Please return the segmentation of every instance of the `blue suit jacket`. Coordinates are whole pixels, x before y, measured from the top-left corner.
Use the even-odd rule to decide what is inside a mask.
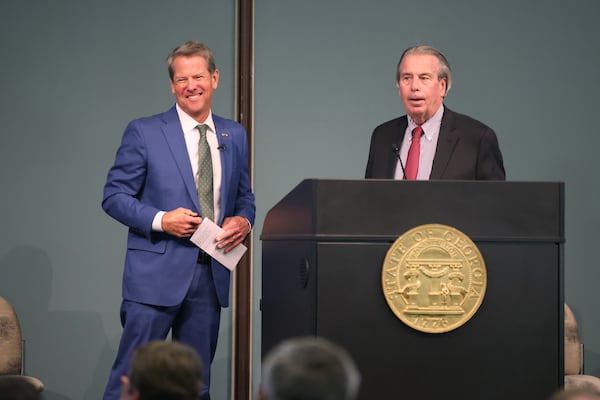
[[[153,232],[151,227],[154,216],[160,211],[168,211],[180,207],[188,208],[202,214],[182,129],[175,107],[166,112],[132,121],[126,128],[113,166],[109,172],[105,186],[102,207],[109,215],[129,227],[123,279],[123,299],[154,305],[169,306],[180,304],[191,283],[200,250],[186,238],[181,239],[162,232]],[[236,122],[213,115],[219,146],[223,149],[220,154],[222,171],[220,225],[225,217],[240,216],[247,218],[253,225],[255,214],[254,197],[249,180],[247,139],[245,129]],[[213,259],[212,270],[219,302],[224,307],[228,307],[230,278],[229,271]]]

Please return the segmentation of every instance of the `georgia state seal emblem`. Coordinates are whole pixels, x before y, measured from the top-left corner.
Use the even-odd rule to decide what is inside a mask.
[[[382,281],[383,293],[390,308],[399,319],[412,328],[426,333],[444,333],[455,329],[466,323],[477,311],[483,300],[487,284],[487,273],[483,258],[478,248],[467,235],[452,227],[439,224],[428,224],[416,227],[401,235],[390,247],[385,258],[382,270]]]

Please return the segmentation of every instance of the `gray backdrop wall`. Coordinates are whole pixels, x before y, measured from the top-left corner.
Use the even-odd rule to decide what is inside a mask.
[[[404,47],[426,42],[444,51],[454,70],[454,86],[445,104],[481,120],[497,130],[510,180],[566,181],[565,295],[580,322],[586,347],[587,372],[600,376],[600,321],[596,315],[600,300],[594,295],[600,278],[594,252],[600,214],[596,206],[600,191],[594,163],[599,142],[596,119],[598,84],[595,74],[600,57],[598,46],[600,7],[594,0],[567,2],[547,0],[489,2],[428,0],[413,3],[390,0],[320,1],[256,0],[255,188],[258,212],[255,230],[255,299],[260,298],[260,245],[258,238],[266,211],[304,178],[359,178],[363,175],[371,130],[378,124],[404,113],[394,85],[395,66]],[[206,41],[215,51],[222,78],[213,109],[222,116],[233,117],[234,3],[185,0],[94,3],[88,0],[1,2],[0,6],[0,48],[2,52],[0,141],[1,207],[4,212],[0,246],[0,294],[16,305],[27,340],[27,370],[47,383],[47,400],[99,399],[118,343],[120,329],[118,318],[125,229],[100,210],[102,186],[127,121],[164,110],[172,104],[164,62],[165,55],[178,44],[191,38]],[[230,316],[226,311],[214,372],[213,398],[228,399]],[[254,355],[260,355],[260,314],[255,300]],[[259,382],[258,363],[255,359],[254,383]]]

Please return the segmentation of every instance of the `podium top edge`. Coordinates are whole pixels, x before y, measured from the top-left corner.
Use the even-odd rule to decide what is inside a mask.
[[[565,185],[565,181],[551,180],[541,180],[537,181],[529,180],[448,180],[444,179],[432,180],[416,180],[412,181],[389,179],[357,178],[305,178],[300,181],[299,184],[306,182],[338,182],[342,183],[347,182],[395,182],[407,184],[445,183],[483,184],[542,184]]]

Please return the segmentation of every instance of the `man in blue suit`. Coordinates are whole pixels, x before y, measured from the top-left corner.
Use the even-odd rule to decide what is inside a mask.
[[[105,185],[102,207],[112,217],[129,227],[122,288],[123,298],[120,312],[123,329],[120,345],[104,395],[105,400],[119,399],[121,376],[126,374],[133,350],[148,341],[166,338],[170,329],[173,339],[190,345],[197,351],[204,365],[202,399],[209,399],[210,365],[216,349],[221,307],[228,307],[230,275],[228,270],[193,244],[189,239],[204,217],[209,218],[221,225],[224,231],[216,237],[217,247],[227,252],[241,243],[250,231],[255,215],[255,204],[248,173],[248,150],[246,132],[240,124],[211,114],[212,92],[217,89],[219,78],[212,51],[199,42],[188,42],[173,50],[167,59],[171,88],[176,104],[166,112],[133,121],[127,126]]]

